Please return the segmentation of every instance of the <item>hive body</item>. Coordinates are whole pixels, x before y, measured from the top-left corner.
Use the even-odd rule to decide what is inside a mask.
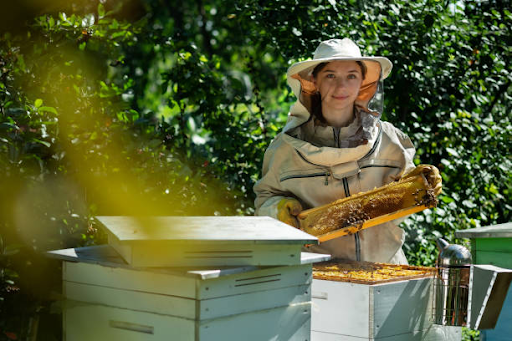
[[[313,271],[312,298],[312,341],[386,340],[401,341],[423,341],[444,340],[453,341],[461,339],[461,327],[434,326],[431,319],[432,285],[432,268],[358,262],[341,263],[329,262],[315,265]]]

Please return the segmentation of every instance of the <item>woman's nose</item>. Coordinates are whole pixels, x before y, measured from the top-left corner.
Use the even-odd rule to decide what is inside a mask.
[[[346,86],[346,82],[345,80],[341,78],[337,78],[336,81],[336,87],[344,87]]]

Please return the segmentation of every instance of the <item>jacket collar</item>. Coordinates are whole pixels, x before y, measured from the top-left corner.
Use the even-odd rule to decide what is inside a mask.
[[[380,123],[377,123],[372,131],[371,137],[366,144],[361,144],[352,148],[339,148],[328,146],[317,146],[309,142],[287,134],[283,134],[283,140],[295,149],[304,160],[312,164],[328,167],[332,167],[343,163],[356,162],[370,153],[373,148],[378,142],[381,127]]]
[[[346,127],[337,128],[323,124],[317,119],[311,119],[302,125],[296,130],[300,136],[294,136],[316,146],[339,147],[337,148],[346,147],[353,147],[358,146],[354,143],[350,146],[350,142],[353,137],[357,137],[359,139],[362,132],[358,131],[362,129],[360,117],[356,115],[355,119]],[[288,135],[294,135],[292,132]]]

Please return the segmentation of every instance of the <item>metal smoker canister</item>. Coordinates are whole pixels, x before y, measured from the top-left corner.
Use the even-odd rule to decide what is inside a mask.
[[[466,326],[467,322],[471,261],[471,253],[465,247],[454,244],[450,244],[442,238],[438,238],[436,242],[440,252],[436,264],[436,276],[434,280],[434,300],[433,305],[434,323],[447,326]]]

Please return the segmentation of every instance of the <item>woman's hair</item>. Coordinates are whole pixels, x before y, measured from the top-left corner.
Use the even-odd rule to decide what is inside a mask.
[[[323,123],[326,123],[322,113],[321,106],[321,101],[320,94],[319,93],[311,95],[311,117],[315,117]],[[325,62],[319,64],[313,69],[312,74],[313,77],[316,78],[318,74],[329,62]],[[355,61],[359,66],[361,70],[362,78],[364,81],[367,71],[366,65],[360,61]]]

